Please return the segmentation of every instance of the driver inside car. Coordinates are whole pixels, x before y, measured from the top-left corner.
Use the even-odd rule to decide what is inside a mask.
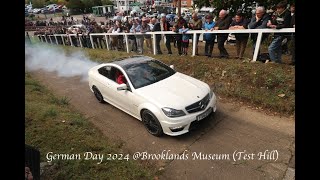
[[[125,77],[122,72],[118,70],[116,73],[116,82],[119,84],[125,84],[127,82]]]

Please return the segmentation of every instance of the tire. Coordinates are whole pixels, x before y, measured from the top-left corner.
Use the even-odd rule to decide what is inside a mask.
[[[97,89],[94,85],[93,88],[92,87],[95,96],[99,103],[105,103],[105,100],[104,102],[103,97],[101,93],[98,89],[98,87]]]
[[[142,113],[142,121],[148,132],[153,135],[159,137],[163,135],[163,130],[160,123],[159,122],[157,118],[152,112],[148,110],[144,110]]]

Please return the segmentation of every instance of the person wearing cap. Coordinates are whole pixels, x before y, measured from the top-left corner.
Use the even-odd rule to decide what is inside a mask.
[[[275,19],[270,21],[267,23],[267,27],[274,29],[288,28],[290,27],[291,19],[291,14],[286,7],[287,7],[287,3],[286,1],[282,1],[277,4],[276,9],[275,15]],[[270,59],[272,62],[281,63],[282,49],[281,45],[285,35],[289,35],[288,34],[282,33],[274,33],[273,39],[271,43],[268,48],[269,56],[270,54]]]
[[[213,56],[212,55],[216,34],[210,33],[204,33],[203,36],[203,38],[205,42],[205,56],[209,57]],[[213,20],[211,15],[207,15],[205,18],[204,30],[207,31],[213,31],[215,24],[215,22]]]
[[[214,30],[225,30],[229,29],[229,27],[232,21],[232,17],[228,15],[227,11],[222,9],[219,13],[219,17],[214,28]],[[220,58],[228,58],[229,56],[228,52],[227,51],[224,46],[224,44],[228,37],[228,33],[219,33],[218,35],[217,33],[217,38],[218,48],[220,52]]]
[[[162,13],[161,15],[160,26],[161,31],[171,31],[171,27],[172,28],[169,23],[166,19],[166,14]],[[166,35],[165,36],[165,44],[168,51],[168,54],[172,54],[171,46],[170,42],[171,43],[173,37],[171,37],[173,36],[168,34]]]

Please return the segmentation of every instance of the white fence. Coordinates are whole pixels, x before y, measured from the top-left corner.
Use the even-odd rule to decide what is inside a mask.
[[[295,33],[295,28],[284,28],[282,29],[254,29],[232,30],[215,30],[211,31],[199,30],[190,30],[185,34],[189,34],[193,35],[192,46],[192,56],[195,56],[196,46],[196,34],[211,33],[218,34],[223,33],[227,34],[232,33],[232,34],[239,33],[256,33],[258,34],[257,38],[256,45],[252,61],[256,61],[260,47],[263,32],[264,33]],[[108,50],[110,50],[109,45],[109,40],[106,36],[117,35],[123,35],[125,39],[127,52],[130,53],[129,49],[128,36],[131,35],[136,35],[143,34],[141,33],[90,33],[90,39],[93,50],[95,48],[94,45],[92,36],[105,36],[106,45]],[[172,34],[172,35],[177,34],[179,34],[171,31],[159,31],[157,32],[151,32],[143,33],[144,34],[150,34],[152,35],[153,43],[153,51],[155,55],[156,53],[156,37],[155,39],[156,34],[163,34],[161,35]],[[75,34],[56,34],[52,35],[47,35],[50,37],[54,36],[55,38],[56,44],[58,44],[57,36],[61,36],[61,37],[65,36],[69,38],[71,43],[71,46],[73,46],[71,36],[78,36]],[[80,46],[83,47],[82,42],[80,39],[81,34],[80,33],[78,39],[79,37]],[[61,38],[63,43],[64,46],[65,44],[64,38]],[[49,38],[51,43],[53,43],[51,38]],[[48,41],[46,37],[45,40],[48,44]],[[45,35],[41,35],[39,36],[44,36],[45,38]]]

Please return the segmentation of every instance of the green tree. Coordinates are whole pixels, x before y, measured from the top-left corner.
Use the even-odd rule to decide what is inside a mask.
[[[102,5],[102,1],[100,0],[82,0],[82,1],[84,5],[84,9],[86,13],[91,13],[92,11],[92,7],[95,6],[100,6]]]
[[[32,7],[35,8],[43,8],[46,4],[45,0],[32,0]]]
[[[58,4],[58,0],[51,0],[47,1],[47,3],[52,4]]]
[[[69,0],[68,4],[67,5],[68,8],[71,9],[80,9],[84,7],[84,3],[80,0]]]
[[[44,5],[55,4],[57,4],[57,0],[44,0]],[[34,1],[35,0],[31,0],[33,4]]]
[[[102,4],[102,0],[91,0],[93,1],[93,5],[96,6],[101,6]]]
[[[114,5],[112,1],[110,0],[101,0],[103,6],[104,5]]]
[[[57,0],[57,4],[66,4],[68,2],[65,0]]]
[[[92,0],[82,0],[82,1],[84,5],[84,11],[87,13],[91,13],[92,12],[92,8],[94,5]]]
[[[69,0],[69,1],[66,6],[68,7],[66,8],[69,8],[71,12],[71,14],[78,14],[83,12],[85,8],[85,7],[84,3],[80,0]]]
[[[200,9],[200,8],[205,7],[210,7],[211,5],[209,1],[210,0],[194,0],[194,6],[195,6]]]

